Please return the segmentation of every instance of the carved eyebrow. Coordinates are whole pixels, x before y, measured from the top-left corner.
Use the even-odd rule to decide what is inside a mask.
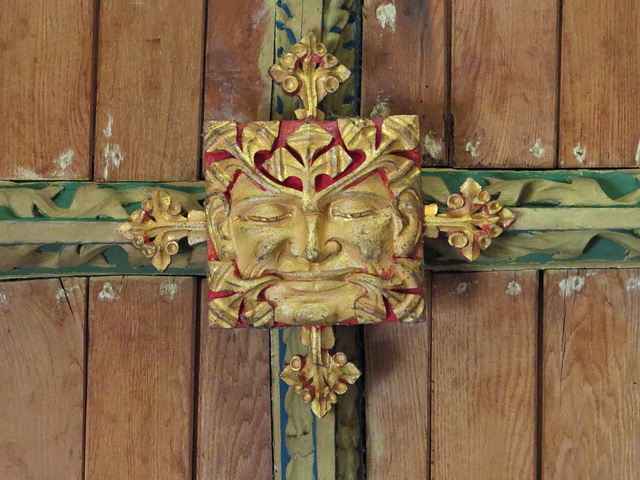
[[[296,197],[288,196],[258,195],[260,196],[252,196],[244,199],[230,202],[232,210],[234,207],[241,208],[249,207],[258,204],[264,204],[283,203],[289,206],[292,206],[292,202],[298,203]]]
[[[355,191],[345,190],[331,197],[326,201],[329,203],[342,198],[355,198],[366,199],[376,201],[381,201],[385,202],[389,200],[389,197],[385,195],[381,195],[376,193],[370,192]]]

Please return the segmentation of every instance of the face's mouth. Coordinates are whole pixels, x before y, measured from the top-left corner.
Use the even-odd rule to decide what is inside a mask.
[[[302,293],[326,292],[344,287],[344,286],[349,284],[342,280],[329,280],[315,279],[310,281],[300,280],[284,280],[278,283],[283,287]]]
[[[280,271],[276,272],[268,272],[279,276],[285,282],[310,282],[331,281],[344,283],[346,276],[358,273],[364,273],[361,269],[351,268],[345,268],[345,269],[325,271],[319,270],[312,270],[289,272],[284,272]]]

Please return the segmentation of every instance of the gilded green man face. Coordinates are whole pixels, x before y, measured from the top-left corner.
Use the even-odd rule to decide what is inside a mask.
[[[422,225],[418,167],[408,155],[412,150],[400,150],[405,156],[388,147],[381,153],[374,143],[381,126],[366,122],[361,126],[346,122],[264,122],[242,126],[242,150],[236,143],[224,150],[213,150],[207,173],[209,198],[207,208],[210,239],[210,315],[213,323],[224,326],[325,325],[343,323],[374,323],[396,319],[404,321],[417,320],[423,308],[420,240]],[[237,164],[252,144],[246,128],[254,136],[268,137],[263,150],[254,150],[251,171]],[[372,151],[365,142],[360,151],[349,152],[344,132],[370,136]],[[223,135],[219,122],[208,135]],[[226,138],[237,139],[236,131]]]

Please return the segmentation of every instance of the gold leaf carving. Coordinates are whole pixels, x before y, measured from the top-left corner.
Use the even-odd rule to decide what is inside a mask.
[[[160,271],[165,270],[171,262],[170,257],[178,253],[179,247],[177,242],[182,238],[187,237],[189,245],[207,240],[206,239],[205,211],[190,211],[187,217],[181,215],[182,208],[180,204],[173,201],[169,194],[157,188],[150,198],[142,202],[142,208],[131,214],[128,222],[120,225],[118,232],[133,242],[134,246],[142,251],[144,255],[152,259],[152,264]]]
[[[500,235],[515,219],[512,213],[496,201],[492,201],[489,194],[482,190],[481,186],[469,177],[460,188],[461,194],[455,194],[450,196],[447,202],[449,212],[442,214],[438,214],[437,206],[431,205],[424,206],[424,214],[425,236],[435,238],[441,232],[445,232],[448,236],[449,244],[460,249],[462,255],[472,262],[479,256],[480,250],[484,250],[491,244],[492,239]]]
[[[335,56],[328,54],[325,46],[318,42],[314,34],[309,33],[293,46],[292,52],[286,54],[275,64],[269,69],[269,74],[277,84],[281,85],[285,95],[296,96],[302,101],[304,108],[296,110],[296,117],[300,119],[315,117],[321,121],[325,114],[316,107],[328,94],[336,91],[341,83],[350,77],[350,72],[344,65],[339,65],[338,60]]]
[[[255,155],[261,151],[270,151],[278,135],[280,126],[279,122],[262,121],[260,122],[254,122],[246,124],[242,133],[242,149],[254,166],[255,164]],[[235,153],[235,151],[230,153]]]
[[[346,392],[349,384],[353,384],[361,374],[354,364],[348,362],[345,354],[339,352],[332,355],[328,351],[335,345],[335,338],[331,327],[302,327],[300,335],[301,343],[308,347],[307,355],[303,357],[299,355],[292,357],[290,362],[283,370],[280,375],[283,381],[292,387],[293,391],[301,395],[304,402],[311,404],[311,408],[316,416],[323,417],[337,401],[337,396]]]

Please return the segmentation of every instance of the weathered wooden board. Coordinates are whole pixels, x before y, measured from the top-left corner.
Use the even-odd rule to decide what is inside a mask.
[[[577,479],[625,479],[640,478],[640,359],[640,325],[637,318],[640,307],[640,270],[571,270],[562,272],[545,272],[544,281],[543,410],[542,473],[544,480]]]
[[[493,0],[479,2],[474,0],[460,0],[452,3],[452,40],[451,109],[454,119],[454,153],[451,165],[458,167],[550,167],[554,166],[556,125],[557,37],[558,8],[556,0],[542,0],[534,2],[523,0],[508,2]]]
[[[432,478],[445,480],[470,479],[506,479],[531,480],[535,479],[536,397],[537,308],[538,291],[537,272],[527,271],[468,274],[436,274],[433,278],[432,316]]]
[[[637,101],[640,96],[640,36],[637,31],[640,24],[640,4],[632,0],[609,2],[605,0],[564,0],[563,4],[559,140],[559,166],[567,168],[584,167],[627,167],[640,165],[640,112]]]
[[[218,329],[209,327],[208,316],[208,284],[204,279],[201,283],[201,299],[197,425],[197,480],[254,478],[267,480],[272,478],[272,464],[269,335],[268,330],[248,329]]]
[[[199,162],[201,123],[201,99],[204,11],[203,1],[162,0],[153,2],[132,2],[124,0],[106,0],[100,2],[99,19],[98,77],[96,115],[94,179],[102,181],[145,180],[193,180],[197,178]]]
[[[25,282],[5,282],[0,285],[0,386],[0,478],[13,480],[42,479],[61,479],[78,480],[82,479],[84,386],[84,334],[87,281],[79,278],[36,280]]]
[[[390,478],[428,479],[429,465],[429,414],[431,382],[430,375],[430,351],[431,347],[430,328],[430,315],[427,310],[424,322],[413,324],[395,323],[365,327],[365,381],[366,403],[365,414],[367,435],[366,440],[366,461],[367,479],[382,480]],[[430,285],[430,275],[427,275],[427,284]],[[427,288],[427,299],[431,294]]]
[[[268,120],[271,103],[272,82],[266,72],[273,63],[274,49],[274,28],[275,0],[245,3],[240,7],[236,0],[208,0],[208,11],[205,71],[204,120],[233,120],[241,122]]]
[[[0,70],[2,77],[0,84],[0,178],[30,180],[45,178],[90,179],[92,85],[93,19],[95,2],[87,0],[4,0],[0,8]]]
[[[90,280],[89,297],[89,326],[85,470],[86,478],[145,480],[155,478],[190,479],[192,471],[193,406],[196,285],[196,279],[172,277],[142,279],[134,277],[108,277]]]
[[[202,480],[213,478],[272,478],[272,451],[269,352],[269,332],[247,329],[226,330],[210,328],[208,322],[208,290],[206,281],[201,282],[200,344],[197,427],[197,479]],[[208,1],[207,41],[205,65],[204,120],[233,120],[244,122],[269,119],[272,99],[272,82],[266,73],[274,60],[274,36],[275,0],[269,0],[238,8],[237,1]]]
[[[445,9],[443,0],[399,0],[392,2],[375,0],[364,4],[363,18],[362,85],[362,117],[386,116],[390,114],[414,114],[419,116],[423,151],[423,164],[428,165],[446,165],[444,117],[446,113],[445,30]]]

